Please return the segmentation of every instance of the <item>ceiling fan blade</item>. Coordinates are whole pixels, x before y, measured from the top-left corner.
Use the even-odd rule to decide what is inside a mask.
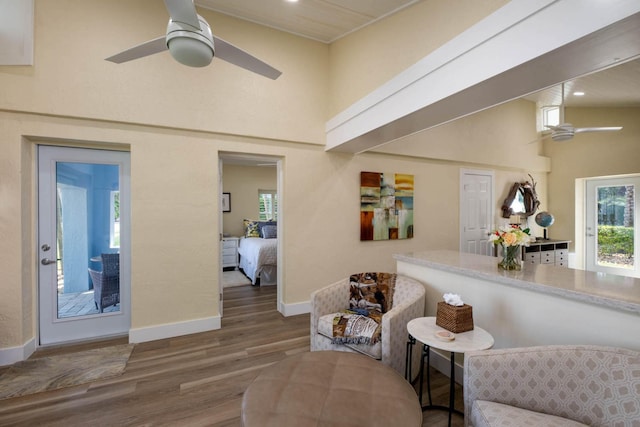
[[[250,71],[275,80],[283,73],[268,64],[255,57],[243,50],[216,36],[214,36],[215,57]]]
[[[586,128],[576,128],[574,133],[593,132],[599,132],[614,131],[618,131],[622,129],[622,127],[590,127]]]
[[[200,25],[195,7],[192,0],[163,0],[172,20],[178,22],[185,23],[199,30]]]
[[[108,61],[113,62],[118,64],[154,54],[159,53],[167,49],[165,38],[165,36],[162,36],[131,48],[107,58],[105,59]]]

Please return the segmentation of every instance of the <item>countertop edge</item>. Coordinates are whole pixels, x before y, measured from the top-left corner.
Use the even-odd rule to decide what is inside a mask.
[[[417,257],[411,254],[394,254],[393,258],[400,261],[416,265],[423,266],[443,271],[495,282],[506,285],[543,293],[555,295],[570,299],[619,310],[640,314],[640,304],[632,302],[604,296],[592,294],[587,292],[561,288],[548,284],[538,283],[516,277],[511,277],[518,272],[501,271],[491,274],[483,271],[451,264],[447,264],[437,261],[427,259],[423,257]],[[426,251],[421,254],[427,254],[430,252]]]

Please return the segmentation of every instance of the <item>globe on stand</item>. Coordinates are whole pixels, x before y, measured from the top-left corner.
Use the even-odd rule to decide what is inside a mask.
[[[544,211],[539,213],[535,216],[535,220],[536,224],[542,227],[544,227],[544,240],[548,240],[547,233],[547,228],[553,224],[555,219],[553,215],[548,212]]]

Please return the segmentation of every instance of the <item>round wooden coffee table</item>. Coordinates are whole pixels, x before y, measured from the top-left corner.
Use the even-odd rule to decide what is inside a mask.
[[[266,368],[249,386],[244,395],[242,405],[242,422],[245,427],[328,426],[340,427],[367,426],[422,426],[422,411],[415,390],[395,370],[369,357],[356,353],[328,351],[297,354]]]

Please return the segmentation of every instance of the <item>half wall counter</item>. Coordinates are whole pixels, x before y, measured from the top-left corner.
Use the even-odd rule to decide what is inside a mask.
[[[459,293],[465,302],[473,307],[474,323],[491,333],[495,339],[495,348],[504,348],[556,344],[589,344],[622,347],[640,351],[640,279],[578,270],[543,264],[525,264],[522,271],[504,271],[497,268],[498,258],[446,250],[437,250],[393,255],[397,262],[397,273],[411,277],[423,283],[426,289],[426,316],[435,316],[437,302],[441,301],[444,293]]]

